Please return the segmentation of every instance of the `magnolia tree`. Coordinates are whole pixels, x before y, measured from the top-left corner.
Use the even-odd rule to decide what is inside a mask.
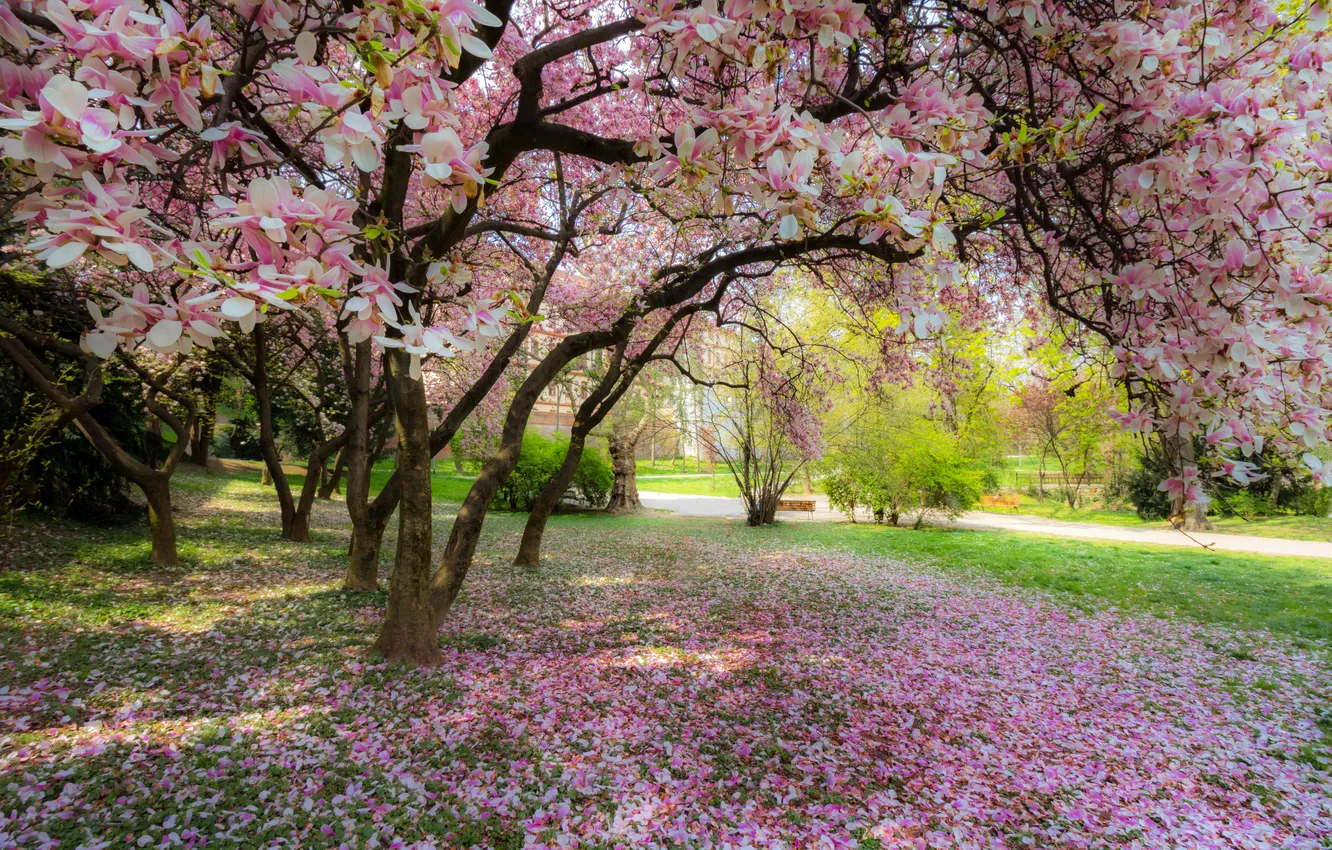
[[[341,342],[349,394],[348,449],[362,458],[371,407],[370,362],[379,355],[400,441],[398,551],[382,648],[389,656],[434,661],[434,630],[456,595],[474,552],[485,494],[509,473],[530,394],[582,352],[624,344],[644,320],[701,297],[724,279],[804,258],[876,261],[876,271],[840,281],[898,314],[903,335],[929,336],[944,326],[941,306],[975,283],[964,264],[1003,254],[1015,285],[1039,282],[1051,310],[1106,337],[1131,392],[1125,427],[1169,436],[1206,433],[1214,456],[1181,465],[1168,484],[1196,502],[1208,470],[1244,476],[1259,440],[1295,458],[1327,439],[1329,282],[1322,267],[1328,203],[1324,11],[1241,2],[1054,7],[1028,0],[928,3],[663,3],[430,0],[381,3],[270,0],[153,4],[10,0],[0,10],[0,93],[11,216],[31,229],[24,250],[48,267],[68,269],[91,300],[86,355],[172,356],[293,310],[324,313]],[[496,454],[454,527],[439,570],[430,571],[429,461],[443,432],[429,426],[421,360],[469,355],[497,340],[493,361],[445,419],[465,418],[507,366],[563,257],[578,250],[583,213],[612,226],[625,202],[681,231],[668,264],[634,282],[636,296],[564,345],[518,389]],[[519,285],[468,264],[468,251],[496,249],[507,234],[548,243],[545,263]],[[353,566],[379,556],[372,511],[355,508]],[[131,267],[146,280],[142,291],[126,295],[116,272]],[[17,347],[34,348],[18,316],[3,325]],[[349,489],[365,490],[365,463],[348,462]],[[560,192],[535,191],[559,171]]]
[[[1031,8],[1009,29],[1022,34],[1000,58],[1010,91],[1030,89],[1029,76],[1012,76],[1031,60],[1048,69],[1048,93],[998,116],[998,158],[1010,163],[1012,235],[1019,239],[1056,315],[1100,335],[1117,357],[1114,373],[1127,386],[1129,405],[1114,415],[1129,432],[1164,437],[1173,473],[1162,485],[1183,506],[1205,506],[1204,478],[1215,474],[1242,483],[1258,477],[1252,458],[1267,445],[1329,484],[1332,474],[1311,451],[1329,440],[1332,280],[1327,273],[1327,229],[1332,210],[1327,98],[1330,50],[1325,4],[1154,3],[1118,20],[1087,21],[1071,11]],[[1053,63],[1035,55],[1040,44],[1061,46]],[[1196,458],[1190,447],[1194,436],[1204,437],[1210,453]],[[1002,103],[1003,90],[985,88],[986,105]]]

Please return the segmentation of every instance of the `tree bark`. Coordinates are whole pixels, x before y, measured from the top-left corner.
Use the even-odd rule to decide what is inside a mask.
[[[121,448],[88,412],[75,419],[76,426],[114,467],[138,486],[148,501],[152,563],[165,567],[179,566],[170,485],[170,479],[184,452],[188,440],[178,439],[160,469],[153,469]],[[193,415],[189,416],[185,425],[162,408],[150,404],[157,418],[163,419],[179,434],[186,434],[192,425]]]
[[[151,559],[153,563],[163,566],[172,567],[178,566],[177,545],[169,478],[156,476],[137,483],[147,499],[151,544]]]
[[[453,406],[430,435],[430,448],[433,456],[450,444],[458,430],[495,385],[530,333],[531,323],[525,323],[508,337],[482,375]],[[377,560],[388,521],[397,507],[401,493],[401,480],[395,470],[374,500],[365,504],[365,525],[359,525],[354,518],[352,558],[368,559],[372,556]],[[529,300],[529,311],[535,311],[544,296],[545,286],[544,282]],[[349,511],[352,499],[351,461],[349,459],[348,488]]]
[[[763,492],[751,503],[747,518],[747,524],[754,527],[775,523],[776,504],[780,496],[780,492]]]
[[[394,568],[384,625],[373,649],[390,661],[404,661],[423,666],[437,666],[442,660],[437,638],[439,624],[435,619],[431,593],[432,539],[432,515],[430,465],[433,454],[430,449],[431,435],[424,383],[410,375],[410,355],[395,349],[388,354],[389,368],[388,383],[399,437],[397,467],[402,492],[398,508],[399,528]]]
[[[570,443],[561,467],[539,494],[529,514],[519,549],[513,565],[534,568],[539,567],[543,534],[549,518],[556,509],[575,476],[584,449],[587,433],[575,422],[570,434]]]
[[[1205,507],[1196,504],[1190,509],[1186,509],[1185,500],[1182,494],[1171,498],[1172,517],[1180,528],[1186,531],[1211,531],[1213,527],[1206,517]],[[1173,465],[1181,475],[1184,468],[1194,466],[1196,461],[1192,437],[1176,435],[1168,439],[1168,445],[1175,462]]]
[[[576,474],[588,436],[605,418],[630,388],[637,376],[683,315],[677,314],[660,329],[652,341],[637,353],[625,368],[625,345],[617,346],[608,361],[606,373],[576,411],[570,430],[570,445],[560,469],[539,495],[528,517],[520,547],[514,562],[516,566],[539,567],[542,540],[547,523]],[[641,425],[636,431],[635,443],[642,437]]]
[[[222,387],[221,370],[222,358],[212,351],[205,358],[205,370],[198,380],[199,412],[190,436],[190,458],[191,462],[202,467],[207,467],[215,428],[217,399]]]
[[[343,361],[348,380],[350,403],[346,426],[348,441],[345,450],[347,469],[346,503],[352,526],[352,535],[347,573],[343,582],[343,589],[349,591],[372,591],[378,588],[378,569],[382,528],[377,532],[369,512],[370,418],[369,414],[370,398],[371,345],[367,340],[353,347],[343,344]]]
[[[516,465],[521,451],[522,438],[530,413],[545,382],[534,388],[531,375],[516,395],[508,413],[498,449],[482,468],[457,514],[439,567],[435,576],[435,599],[440,624],[456,599],[474,556],[489,505]]]
[[[331,454],[342,449],[346,442],[346,431],[333,439],[316,444],[312,449],[306,465],[306,472],[292,521],[288,539],[298,542],[310,542],[309,523],[314,501],[317,495],[322,489],[322,480],[325,476],[327,461]]]
[[[607,512],[615,514],[631,514],[640,511],[642,507],[636,484],[636,463],[635,459],[638,428],[634,428],[629,434],[611,432],[608,438],[608,448],[611,459],[614,479]]]
[[[623,342],[634,326],[629,322],[620,322],[613,331],[583,333],[565,338],[532,370],[516,392],[507,414],[497,450],[482,468],[457,514],[442,558],[431,582],[431,601],[434,617],[431,629],[432,639],[456,600],[474,557],[489,505],[516,465],[521,451],[522,438],[532,411],[542,392],[568,363],[591,350]]]
[[[254,358],[254,370],[250,377],[252,386],[255,392],[259,418],[259,441],[266,468],[277,495],[281,514],[281,539],[309,543],[308,527],[303,536],[296,536],[296,508],[290,484],[282,469],[282,462],[275,443],[271,395],[268,378],[268,353],[265,326],[261,324],[253,328]]]
[[[341,493],[341,480],[345,471],[346,457],[345,440],[342,448],[338,453],[332,471],[321,485],[316,498],[329,501],[334,493]]]

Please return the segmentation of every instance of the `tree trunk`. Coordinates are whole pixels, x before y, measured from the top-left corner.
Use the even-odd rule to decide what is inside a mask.
[[[746,519],[748,526],[756,527],[774,523],[777,503],[781,493],[762,493],[750,503]]]
[[[451,453],[454,469],[456,475],[462,475],[464,470],[461,456],[456,451],[452,451]]]
[[[345,441],[343,447],[339,452],[331,472],[320,488],[316,498],[329,501],[334,493],[341,493],[341,480],[344,473],[346,461]]]
[[[215,352],[210,351],[205,357],[205,370],[198,380],[199,413],[191,430],[190,461],[202,467],[207,467],[211,446],[211,441],[215,431],[217,398],[222,386],[221,371],[224,360]]]
[[[207,468],[208,464],[213,429],[206,424],[204,415],[201,415],[195,426],[194,430],[190,437],[190,462],[201,467]],[[207,411],[207,405],[203,405],[204,410]]]
[[[516,465],[521,449],[521,430],[516,439],[502,439],[499,449],[482,468],[457,514],[435,579],[436,601],[439,607],[440,623],[456,599],[466,575],[472,563],[489,505]]]
[[[326,469],[328,457],[345,446],[346,439],[345,434],[315,445],[308,460],[299,499],[295,508],[287,539],[298,542],[310,542],[309,523],[314,501],[317,494],[321,489],[322,479],[326,478]]]
[[[1177,525],[1185,531],[1207,531],[1213,528],[1206,516],[1205,507],[1196,504],[1190,509],[1186,510],[1185,500],[1182,494],[1171,498],[1172,518],[1180,518]],[[1168,439],[1169,450],[1173,454],[1177,470],[1181,475],[1184,468],[1195,466],[1196,461],[1192,437],[1176,435]]]
[[[253,331],[255,354],[254,372],[251,377],[258,409],[260,426],[259,441],[266,468],[277,493],[281,517],[281,539],[308,542],[308,530],[304,539],[293,537],[296,509],[291,487],[282,469],[282,462],[276,447],[272,410],[272,402],[268,379],[268,358],[266,332],[263,325],[256,325]]]
[[[405,546],[417,549],[417,541],[399,539],[399,553],[384,627],[376,646],[386,657],[409,659],[428,664],[438,657],[437,632],[457,598],[474,557],[488,507],[517,464],[523,435],[538,396],[573,359],[598,348],[622,343],[635,325],[625,320],[611,333],[585,333],[563,338],[527,376],[510,403],[497,452],[484,465],[457,514],[439,566],[429,580],[428,597],[422,600],[421,583],[424,576],[400,570],[414,563],[414,557],[404,560],[401,556]],[[422,434],[428,435],[419,459],[420,467],[417,498],[429,498],[429,461],[434,451],[443,448],[461,423],[454,418],[457,406],[435,432],[429,432],[423,388],[419,390],[419,420]],[[399,606],[391,603],[399,580],[403,583]],[[397,488],[405,504],[408,488],[404,478],[393,476],[405,482]],[[400,536],[411,534],[405,519],[400,527]],[[400,456],[400,473],[410,468]],[[399,413],[399,422],[408,422],[408,415]],[[408,413],[413,421],[418,417],[414,409]],[[411,402],[414,407],[418,403],[414,393]],[[390,392],[395,405],[399,396]],[[475,384],[468,394],[480,388]]]
[[[372,591],[378,588],[378,569],[382,532],[376,533],[369,509],[370,372],[372,352],[369,341],[358,343],[354,349],[347,345],[343,350],[344,366],[348,376],[350,403],[346,426],[348,439],[345,451],[347,467],[346,503],[352,526],[352,535],[347,573],[342,588],[348,591]]]
[[[813,488],[812,481],[808,466],[807,466],[802,469],[802,486],[804,495],[813,495]]]
[[[145,459],[149,468],[156,469],[158,465],[156,453],[164,443],[160,420],[150,418],[146,427],[146,431],[149,436],[148,445]],[[188,445],[187,435],[177,435],[177,440],[185,439]]]
[[[530,512],[514,565],[535,568],[539,567],[542,537],[549,518],[557,507],[575,475],[585,446],[586,432],[580,430],[576,424],[571,430],[569,447],[561,467],[539,494]]]
[[[642,507],[636,484],[635,440],[627,435],[612,433],[608,438],[608,449],[611,457],[614,479],[607,512],[615,514],[630,514],[640,511]]]
[[[625,346],[617,346],[607,365],[607,370],[598,384],[588,395],[577,410],[570,428],[570,443],[561,467],[540,493],[529,515],[520,547],[514,562],[515,566],[539,567],[542,537],[548,520],[575,477],[589,433],[601,423],[632,385],[635,378],[664,338],[664,331],[659,331],[657,338],[638,353],[637,357],[624,370]],[[641,428],[636,430],[635,443],[641,436]]]
[[[152,469],[123,450],[90,414],[84,413],[75,420],[76,426],[112,466],[141,489],[148,503],[152,562],[160,566],[174,567],[179,565],[170,486],[170,479],[184,452],[186,440],[178,440],[160,469]],[[179,434],[189,433],[195,417],[191,414],[183,426],[176,417],[150,401],[149,408],[159,419],[163,419]]]
[[[163,476],[154,477],[135,482],[143,492],[147,500],[151,542],[151,559],[154,564],[165,567],[175,567],[179,565],[177,550],[169,477]]]
[[[524,324],[520,330],[510,335],[480,378],[467,390],[430,435],[430,446],[433,456],[450,444],[460,427],[489,393],[527,337],[530,324]],[[359,552],[367,559],[372,549],[377,559],[387,524],[398,504],[401,491],[401,482],[395,470],[372,503],[367,501],[365,532],[353,534],[353,553]],[[544,293],[544,284],[529,300],[529,310],[534,311]],[[350,507],[352,485],[350,471],[348,477],[348,502]]]
[[[595,336],[566,337],[534,368],[516,392],[506,417],[497,451],[482,468],[457,514],[439,566],[431,583],[436,631],[447,615],[459,592],[472,563],[489,505],[514,469],[520,455],[523,436],[532,411],[542,392],[568,363],[598,346],[589,342]]]
[[[442,660],[437,639],[438,626],[431,594],[432,529],[430,425],[424,383],[410,375],[410,355],[396,349],[389,353],[389,389],[394,409],[398,437],[397,474],[401,483],[401,495],[398,507],[399,525],[395,562],[384,625],[373,649],[390,661],[404,661],[423,666],[437,666]]]

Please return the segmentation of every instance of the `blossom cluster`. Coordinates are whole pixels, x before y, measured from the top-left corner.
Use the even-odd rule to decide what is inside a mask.
[[[128,299],[106,278],[88,304],[97,324],[83,339],[84,349],[106,358],[118,347],[186,352],[193,345],[210,346],[229,321],[248,331],[269,311],[322,301],[340,305],[356,336],[384,339],[400,334],[449,341],[448,352],[470,350],[494,335],[501,313],[486,302],[461,305],[473,321],[469,341],[414,324],[406,314],[356,307],[374,275],[363,227],[354,220],[359,204],[315,178],[294,189],[283,172],[285,145],[255,119],[241,121],[225,79],[238,77],[241,60],[207,14],[190,23],[169,3],[66,4],[63,0],[41,0],[24,10],[50,24],[46,29],[4,7],[0,37],[22,60],[0,59],[0,127],[7,166],[38,189],[20,200],[15,217],[36,231],[27,247],[50,268],[66,268],[93,254],[114,266],[131,265],[149,276]],[[473,35],[479,25],[500,25],[497,19],[475,2],[415,4],[412,9],[338,13],[335,26],[419,59],[389,70],[382,55],[372,60],[318,35],[320,21],[279,2],[237,3],[236,14],[268,39],[286,40],[294,49],[255,70],[256,81],[299,109],[322,146],[330,176],[344,163],[366,173],[382,167],[388,137],[399,123],[415,131],[420,143],[400,145],[404,151],[422,153],[429,180],[457,185],[460,198],[475,197],[485,178],[485,143],[464,148],[458,141],[450,89],[436,74],[458,63],[462,50],[486,57],[490,51]],[[162,192],[141,181],[160,177],[164,165],[180,162],[191,137],[209,154],[189,179],[222,188],[204,211],[207,221],[181,222]],[[237,164],[255,174],[236,196],[224,175]],[[170,296],[184,266],[198,290],[182,301]],[[358,60],[374,67],[368,81],[342,76]],[[242,236],[238,247],[225,241],[231,230]],[[420,44],[415,33],[429,30],[430,44]],[[118,304],[105,316],[98,300]]]

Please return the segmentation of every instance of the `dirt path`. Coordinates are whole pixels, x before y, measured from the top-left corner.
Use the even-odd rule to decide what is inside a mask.
[[[1304,541],[1198,532],[1187,535],[1170,529],[1122,527],[1052,520],[1032,516],[969,512],[953,523],[954,527],[982,530],[998,530],[1045,534],[1070,538],[1106,540],[1116,542],[1197,547],[1203,543],[1219,551],[1249,552],[1261,554],[1332,558],[1332,542]],[[741,499],[733,498],[671,494],[639,491],[644,506],[669,510],[687,516],[743,518],[744,514]],[[843,514],[830,510],[826,496],[816,496],[816,511],[811,515],[799,513],[781,513],[778,517],[795,521],[845,521]]]

